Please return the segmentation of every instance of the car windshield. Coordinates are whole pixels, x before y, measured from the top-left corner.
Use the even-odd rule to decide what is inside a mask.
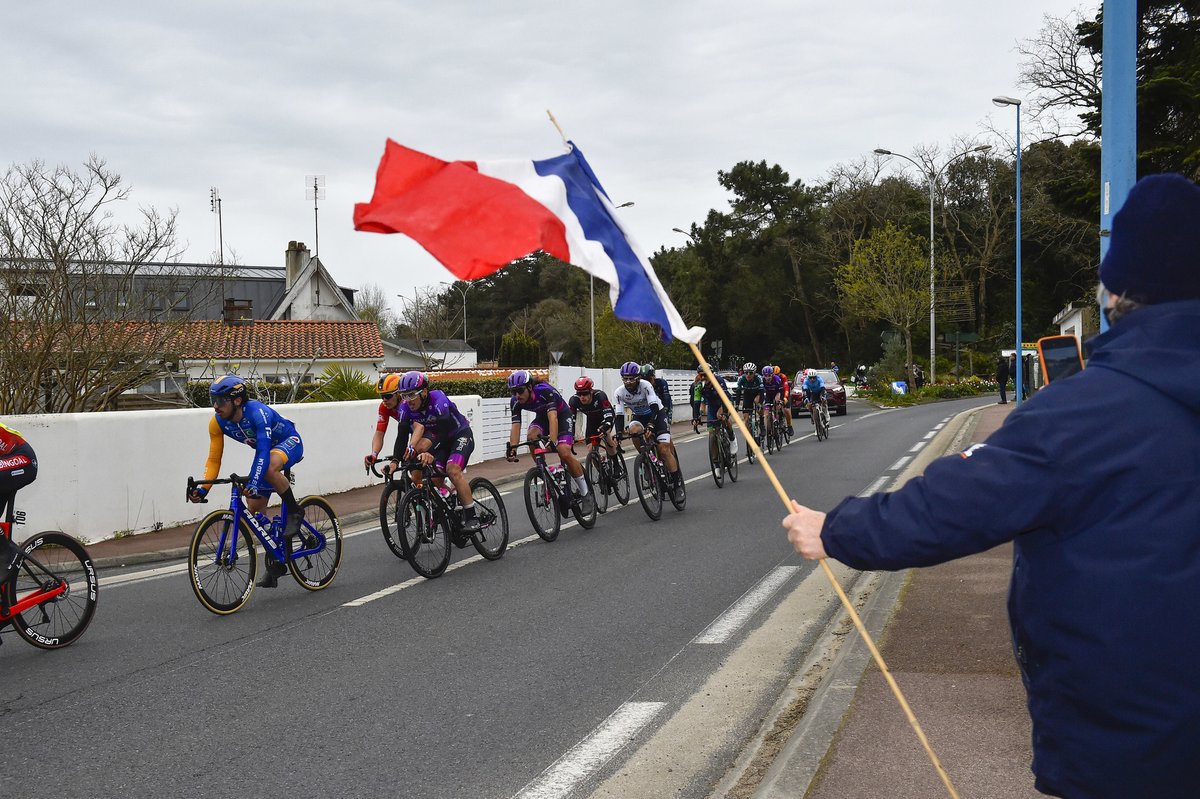
[[[817,369],[816,373],[827,387],[837,387],[842,384],[836,373],[831,370]],[[798,372],[793,384],[797,389],[804,380],[804,371]]]

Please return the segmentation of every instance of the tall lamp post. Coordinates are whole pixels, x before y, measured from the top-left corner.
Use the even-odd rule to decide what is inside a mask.
[[[591,341],[591,354],[592,366],[595,367],[595,354],[596,350],[595,343],[595,317],[594,284],[595,279],[594,275],[590,275],[590,288],[589,292],[590,298],[590,319]],[[636,204],[632,201],[615,206],[616,209],[631,207]]]
[[[469,290],[474,284],[467,281],[462,281],[466,288],[460,288],[458,283],[453,283],[445,281],[439,281],[440,284],[448,286],[459,292],[462,299],[463,309],[463,341],[465,346],[467,343],[467,312],[466,295]]]
[[[996,96],[991,100],[997,107],[1011,106],[1016,108],[1015,188],[1015,270],[1016,296],[1015,300],[1016,350],[1014,378],[1016,408],[1019,408],[1022,400],[1022,313],[1021,236],[1021,151],[1020,112],[1021,100],[1005,96]]]
[[[991,145],[979,145],[951,157],[938,169],[934,169],[931,162],[928,167],[919,163],[911,157],[882,148],[875,148],[874,153],[885,156],[895,156],[908,161],[925,173],[929,183],[929,246],[930,268],[930,356],[929,381],[932,385],[936,380],[936,343],[935,296],[935,258],[934,249],[935,197],[936,181],[952,163],[970,154],[986,152],[991,149]]]

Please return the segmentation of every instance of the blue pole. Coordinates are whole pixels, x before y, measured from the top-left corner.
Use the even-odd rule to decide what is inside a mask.
[[[1106,0],[1103,6],[1103,36],[1102,129],[1100,244],[1100,259],[1104,257],[1108,250],[1113,215],[1119,210],[1136,180],[1136,109],[1137,5],[1135,0]],[[1109,328],[1104,314],[1100,312],[1100,327],[1102,332]]]
[[[1019,409],[1022,399],[1023,340],[1022,335],[1022,283],[1021,260],[1022,241],[1021,226],[1021,162],[1020,103],[1015,105],[1017,114],[1016,131],[1016,239],[1015,268],[1016,291],[1015,312],[1016,336],[1015,382],[1016,408]]]

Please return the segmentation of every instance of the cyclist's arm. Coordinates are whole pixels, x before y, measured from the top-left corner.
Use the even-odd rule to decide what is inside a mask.
[[[270,438],[270,426],[268,422],[267,406],[261,405],[247,415],[254,426],[255,450],[255,457],[251,467],[247,484],[247,489],[253,493],[261,493],[263,483],[270,460],[270,453],[272,445]]]
[[[209,426],[210,445],[205,467],[204,480],[215,480],[219,474],[223,456],[224,434],[215,415],[210,417]],[[201,488],[204,492],[208,491],[208,486]]]
[[[557,444],[559,423],[558,416],[558,411],[554,408],[547,409],[547,419],[549,430],[547,431],[549,439],[552,443]]]

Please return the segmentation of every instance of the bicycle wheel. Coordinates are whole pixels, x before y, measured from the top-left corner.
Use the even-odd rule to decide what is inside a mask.
[[[596,501],[597,489],[585,468],[583,476],[588,486],[588,494],[582,497],[572,491],[573,502],[572,511],[576,520],[583,529],[593,529],[598,518]]]
[[[508,520],[503,500],[497,488],[487,479],[480,477],[471,481],[470,487],[481,528],[479,532],[472,535],[472,542],[480,555],[489,560],[499,559],[505,552],[509,538]]]
[[[710,470],[717,488],[722,488],[724,481],[724,464],[726,456],[720,442],[720,437],[724,437],[724,432],[720,431],[714,432],[714,428],[709,430],[709,448]]]
[[[726,466],[726,472],[732,482],[736,482],[738,478],[738,456],[732,452],[730,443],[727,439],[723,446]]]
[[[783,431],[782,429],[785,444],[790,444],[791,439],[793,434],[791,429],[788,425],[787,419],[786,418],[782,420],[783,427]]]
[[[682,474],[681,465],[677,451],[673,442],[671,446],[673,456],[679,470],[680,480],[679,484],[672,489],[668,489],[667,493],[672,505],[679,511],[684,510],[686,503],[686,488]],[[666,475],[668,480],[672,479],[670,475]]]
[[[767,431],[763,437],[767,453],[769,454],[775,452],[774,441],[774,433],[773,428]]]
[[[644,510],[652,520],[659,520],[662,513],[662,499],[660,487],[654,468],[645,454],[641,452],[635,460],[634,471],[636,491]]]
[[[406,492],[401,499],[397,519],[402,535],[401,540],[409,563],[418,574],[429,579],[436,578],[444,572],[449,563],[451,552],[451,542],[446,520],[436,520],[431,499],[424,488],[413,488]]]
[[[310,549],[318,543],[317,539],[323,540],[323,547],[315,552],[293,558],[289,556],[288,565],[292,576],[301,587],[311,591],[321,590],[329,585],[335,578],[342,556],[342,536],[339,522],[333,509],[325,499],[315,495],[302,498],[299,503],[304,510],[304,519],[301,525],[301,536],[288,542],[289,555],[295,549]]]
[[[536,533],[545,541],[553,542],[558,536],[561,524],[558,501],[559,496],[558,487],[545,471],[535,467],[527,472],[524,483],[524,497],[528,515]]]
[[[606,513],[613,488],[609,479],[607,469],[597,453],[593,450],[586,459],[585,470],[589,483],[595,495],[595,508],[598,513]]]
[[[69,645],[85,631],[93,617],[97,603],[98,581],[91,559],[83,545],[67,534],[53,531],[40,533],[20,545],[24,560],[18,570],[3,587],[10,605],[33,594],[66,585],[65,590],[12,618],[12,624],[19,636],[34,646],[44,649],[57,649]]]
[[[253,589],[258,566],[254,539],[244,519],[235,531],[232,511],[226,509],[212,512],[200,522],[194,535],[189,550],[189,569],[192,588],[198,599],[205,608],[218,615],[229,615],[244,606]]]
[[[398,557],[404,559],[405,557],[401,541],[401,537],[397,528],[396,517],[399,502],[404,490],[401,482],[389,480],[386,484],[381,495],[379,513],[380,526],[383,537],[390,550]]]
[[[630,489],[628,469],[622,451],[618,450],[615,456],[609,458],[608,465],[614,495],[621,505],[626,505],[630,498]]]

